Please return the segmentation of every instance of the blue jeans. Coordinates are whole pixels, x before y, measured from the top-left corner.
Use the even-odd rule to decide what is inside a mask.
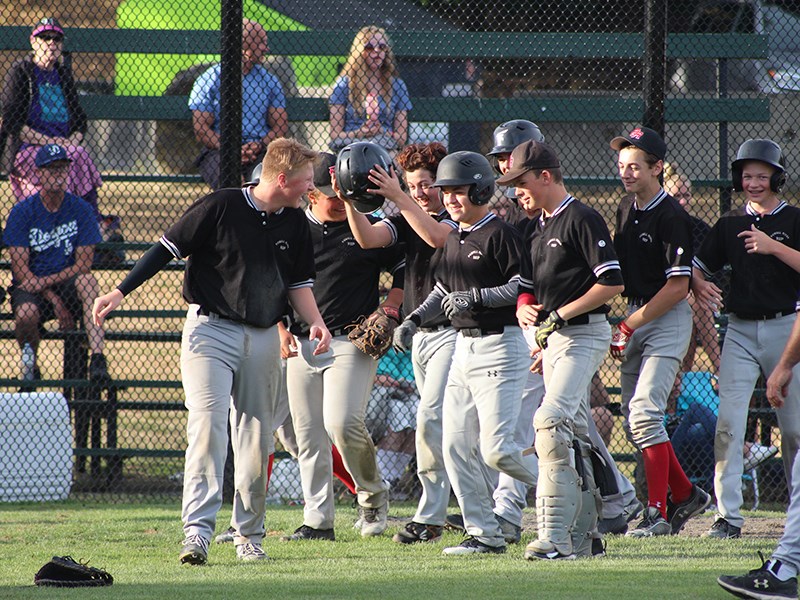
[[[706,406],[698,403],[693,403],[683,415],[679,424],[672,435],[671,441],[676,455],[687,476],[700,487],[707,491],[713,488],[714,464],[714,438],[717,418],[714,412]]]

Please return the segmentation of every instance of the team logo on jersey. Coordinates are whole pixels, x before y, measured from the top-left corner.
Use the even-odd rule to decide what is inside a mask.
[[[475,261],[477,261],[481,259],[483,255],[483,253],[479,250],[473,250],[466,256],[471,259]]]
[[[275,245],[279,250],[284,251],[288,251],[290,246],[288,241],[284,240],[278,240],[275,244]]]
[[[600,248],[604,248],[606,245],[606,241],[604,240],[600,240],[598,241],[598,245]]]
[[[641,233],[639,236],[639,240],[643,243],[652,243],[653,240],[651,235],[650,234],[645,232],[646,233]]]
[[[561,240],[557,238],[552,238],[547,241],[547,246],[551,248],[554,248],[559,247],[563,245]]]
[[[775,240],[785,244],[789,241],[790,237],[788,233],[782,231],[778,231],[771,234],[770,233],[770,237]]]
[[[676,250],[676,254],[679,256],[680,256],[684,253],[684,249],[682,247],[678,247]]]
[[[353,246],[357,245],[357,243],[353,236],[349,236],[342,239],[341,243],[349,247],[353,247]]]
[[[637,140],[641,138],[644,134],[644,133],[641,128],[636,128],[629,133],[629,137]]]

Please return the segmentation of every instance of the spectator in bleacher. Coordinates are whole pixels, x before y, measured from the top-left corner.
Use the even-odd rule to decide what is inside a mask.
[[[267,146],[273,139],[286,136],[288,128],[288,121],[284,91],[277,77],[269,72],[261,63],[268,49],[267,34],[261,23],[244,19],[242,31],[242,99],[241,174],[245,181],[256,165],[263,160]],[[189,99],[195,137],[204,147],[195,164],[199,167],[203,180],[215,191],[220,188],[220,110],[221,64],[216,64],[199,76],[193,86]]]
[[[39,149],[34,159],[39,191],[11,208],[2,241],[9,249],[12,271],[11,300],[15,321],[16,337],[23,354],[23,381],[38,378],[35,356],[40,340],[39,330],[41,322],[55,318],[62,330],[72,329],[76,321],[83,319],[91,352],[89,375],[91,380],[101,383],[108,381],[107,363],[104,354],[104,329],[93,322],[91,315],[92,306],[98,292],[98,284],[91,270],[94,247],[101,239],[99,227],[88,203],[67,191],[71,163],[68,152],[63,146],[48,144]]]
[[[0,153],[2,157],[2,170],[8,171],[13,193],[18,201],[36,193],[39,185],[38,172],[34,164],[37,153],[45,144],[57,144],[65,148],[70,159],[66,191],[87,201],[93,210],[96,221],[102,220],[97,203],[97,190],[102,183],[100,174],[82,143],[87,130],[87,117],[79,102],[68,54],[63,51],[64,31],[57,19],[48,17],[36,22],[30,37],[32,54],[13,64],[6,77],[2,93],[2,127],[0,131]]]
[[[346,62],[336,82],[329,100],[330,108],[330,149],[337,150],[355,141],[370,141],[391,150],[402,147],[406,142],[408,131],[408,112],[412,107],[406,83],[399,78],[394,56],[389,39],[384,29],[374,26],[365,26],[356,33]]]

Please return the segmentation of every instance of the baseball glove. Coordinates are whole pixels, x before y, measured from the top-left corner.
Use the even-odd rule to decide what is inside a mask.
[[[113,577],[106,571],[77,562],[70,556],[54,557],[34,575],[34,583],[38,586],[61,587],[86,587],[109,586],[113,584]]]
[[[348,339],[360,350],[377,361],[387,353],[392,344],[394,331],[400,322],[399,311],[393,307],[380,307],[368,316],[362,318],[352,326],[353,328],[348,335]]]

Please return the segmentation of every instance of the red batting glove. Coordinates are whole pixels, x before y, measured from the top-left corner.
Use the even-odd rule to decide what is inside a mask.
[[[635,330],[631,328],[623,321],[614,327],[612,334],[612,339],[610,345],[610,352],[613,357],[619,360],[623,360],[627,346],[627,345]]]

